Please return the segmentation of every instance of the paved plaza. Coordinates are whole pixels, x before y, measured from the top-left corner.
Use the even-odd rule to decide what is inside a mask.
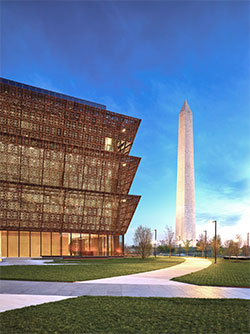
[[[207,268],[211,263],[209,260],[197,258],[185,258],[185,262],[181,264],[168,268],[137,274],[102,279],[71,283],[57,282],[21,281],[5,280],[1,281],[0,294],[0,312],[22,307],[56,301],[69,298],[87,295],[96,296],[120,296],[143,297],[173,297],[196,298],[233,298],[250,299],[250,290],[246,288],[212,287],[204,286],[199,286],[172,281],[171,278],[180,276]]]

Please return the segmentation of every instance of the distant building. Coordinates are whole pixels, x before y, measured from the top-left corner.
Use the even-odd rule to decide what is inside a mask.
[[[129,153],[140,123],[138,119],[108,111],[105,106],[4,79],[0,79],[1,90],[0,131],[0,248],[2,257],[68,256],[72,255],[105,256],[121,255],[124,251],[124,237],[141,196],[128,195],[131,185],[141,158],[130,156]]]
[[[196,242],[195,206],[195,196],[194,173],[194,164],[193,141],[193,126],[192,113],[186,99],[179,114],[178,150],[177,182],[176,216],[176,243],[182,243],[187,240],[191,240],[191,245],[195,246]]]

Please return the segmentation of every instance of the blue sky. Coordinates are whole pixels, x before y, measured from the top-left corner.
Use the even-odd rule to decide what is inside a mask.
[[[130,193],[143,195],[126,237],[126,243],[131,245],[135,228],[140,224],[158,230],[159,239],[163,239],[165,225],[175,227],[178,114],[186,98],[193,112],[194,126],[195,181],[197,235],[206,228],[211,238],[214,226],[209,220],[218,219],[218,231],[224,239],[233,238],[236,233],[241,233],[244,239],[249,231],[250,212],[249,193],[250,174],[249,147],[250,143],[249,62],[250,57],[249,46],[249,1],[62,1],[1,1],[2,38],[1,45],[1,75],[6,78],[105,104],[109,110],[143,119],[130,154],[143,157]]]

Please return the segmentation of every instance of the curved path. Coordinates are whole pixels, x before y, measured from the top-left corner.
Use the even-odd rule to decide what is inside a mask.
[[[212,264],[209,260],[193,258],[185,258],[186,262],[169,268],[149,272],[89,281],[71,283],[55,282],[19,281],[10,281],[4,280],[0,282],[0,312],[17,308],[70,298],[84,295],[101,296],[120,296],[143,297],[171,297],[206,298],[235,298],[250,299],[250,290],[246,288],[234,288],[199,286],[172,281],[170,281],[171,278],[184,275],[192,272],[201,270]]]
[[[211,265],[211,261],[206,259],[196,258],[191,258],[185,257],[185,262],[168,268],[135,274],[128,275],[108,278],[93,280],[89,281],[75,282],[78,283],[82,283],[87,284],[91,283],[98,284],[122,284],[145,285],[143,284],[152,285],[168,285],[170,279],[181,276],[204,269]]]

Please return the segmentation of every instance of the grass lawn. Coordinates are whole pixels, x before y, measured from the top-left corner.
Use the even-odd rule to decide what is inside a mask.
[[[245,261],[227,260],[219,258],[217,260],[217,264],[213,264],[207,268],[200,271],[175,278],[173,280],[181,282],[199,285],[212,286],[219,286],[242,287],[250,287],[250,261]]]
[[[170,257],[151,257],[144,260],[137,258],[106,259],[86,260],[70,261],[76,265],[45,265],[37,266],[39,265],[15,266],[2,266],[0,269],[0,279],[11,280],[22,280],[45,281],[61,281],[63,282],[82,281],[117,276],[155,270],[170,267],[181,263],[185,260],[177,257],[168,258]],[[60,263],[61,261],[56,261]]]
[[[249,333],[249,312],[250,302],[246,300],[234,299],[203,299],[169,298],[142,298],[120,297],[104,297],[85,296],[72,299],[9,311],[0,314],[1,328],[1,334],[14,334],[59,333],[76,334],[80,333],[93,334],[97,333],[108,334],[115,334],[146,333],[158,334],[169,333],[173,334],[177,333],[236,334],[240,334]]]

